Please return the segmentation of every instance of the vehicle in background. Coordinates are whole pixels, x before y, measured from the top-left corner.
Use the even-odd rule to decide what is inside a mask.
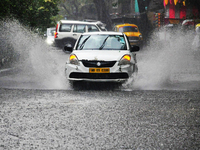
[[[142,34],[141,34],[137,25],[133,24],[126,23],[124,24],[119,24],[114,27],[114,31],[121,32],[125,33],[128,37],[131,45],[136,45],[140,46],[142,44],[143,40]]]
[[[56,28],[54,27],[50,27],[52,28],[47,28],[47,30],[45,34],[44,33],[44,37],[46,37],[46,38],[45,42],[50,45],[53,45],[54,43],[54,35]]]
[[[76,83],[81,81],[94,82],[111,82],[121,84],[127,81],[131,77],[138,71],[136,56],[134,52],[139,51],[139,46],[131,46],[126,35],[120,32],[106,32],[97,32],[83,33],[77,41],[74,48],[69,44],[64,47],[65,51],[71,53],[68,60],[67,59],[65,70],[65,74],[67,78],[72,84],[72,87]]]
[[[83,20],[83,21],[96,23],[101,29],[101,31],[107,31],[106,26],[106,24],[101,22],[102,21],[88,19],[87,19]]]
[[[195,30],[198,28],[200,28],[200,23],[197,23],[195,26]]]
[[[55,46],[59,48],[63,49],[66,44],[71,44],[73,47],[76,41],[82,33],[87,32],[97,32],[105,31],[105,28],[103,28],[101,23],[99,22],[93,22],[79,21],[65,20],[61,20],[57,23],[56,30],[56,31],[54,35],[55,42]]]

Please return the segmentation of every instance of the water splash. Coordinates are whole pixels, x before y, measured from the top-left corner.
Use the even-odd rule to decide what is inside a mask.
[[[188,89],[192,86],[186,86],[188,82],[200,83],[200,58],[194,58],[194,51],[191,45],[194,35],[192,32],[187,32],[187,34],[179,30],[177,30],[171,34],[162,29],[159,31],[154,31],[148,45],[138,53],[138,62],[139,72],[137,77],[135,80],[128,83],[131,89],[153,89]],[[13,75],[13,80],[18,81],[16,87],[21,88],[64,89],[68,89],[69,87],[64,76],[64,71],[65,59],[59,59],[59,57],[68,57],[63,54],[58,54],[58,51],[54,48],[46,44],[42,38],[28,28],[22,25],[16,20],[9,20],[9,19],[1,23],[0,30],[1,32],[0,39],[6,39],[6,42],[10,44],[14,49],[16,56],[19,56],[19,60],[13,67],[20,69],[17,75]],[[197,89],[200,85],[195,84]],[[184,83],[183,87],[181,83]]]
[[[163,29],[159,31],[155,31],[150,40],[149,45],[142,50],[138,55],[138,59],[139,73],[137,77],[131,85],[131,88],[147,89],[186,89],[190,88],[185,86],[180,88],[180,83],[184,83],[192,81],[200,81],[199,74],[200,76],[200,64],[198,59],[194,59],[194,51],[192,45],[192,41],[194,38],[194,32],[184,32],[180,30],[173,31],[171,34],[167,32]]]
[[[0,38],[5,39],[7,43],[11,44],[14,49],[16,56],[19,56],[17,63],[12,66],[21,70],[18,72],[18,76],[14,76],[20,81],[33,83],[40,85],[40,87],[57,89],[64,88],[66,87],[65,83],[64,70],[64,63],[59,61],[53,52],[56,49],[50,46],[45,43],[44,39],[36,33],[32,32],[29,28],[26,27],[21,25],[17,20],[12,20],[8,19],[3,22],[1,22],[2,26],[1,29],[1,33],[3,33]]]

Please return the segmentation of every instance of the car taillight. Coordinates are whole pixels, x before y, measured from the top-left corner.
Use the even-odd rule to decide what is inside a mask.
[[[58,33],[56,31],[54,34],[54,38],[57,38],[58,36],[57,37]]]
[[[56,29],[54,34],[54,38],[55,38],[59,37],[56,35],[58,35],[57,31],[58,29],[58,25],[57,23]]]

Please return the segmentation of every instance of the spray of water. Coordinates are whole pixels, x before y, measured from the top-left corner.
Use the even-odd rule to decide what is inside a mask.
[[[40,85],[40,87],[57,89],[61,88],[65,88],[65,84],[64,73],[64,64],[60,62],[59,61],[53,52],[54,48],[46,44],[44,40],[38,34],[23,26],[16,20],[12,20],[8,19],[1,22],[2,26],[1,27],[1,33],[0,38],[5,39],[7,43],[11,44],[14,49],[15,55],[16,53],[19,58],[18,62],[12,66],[18,68],[20,71],[18,75],[18,79],[20,83],[20,81],[33,83],[36,85]]]
[[[194,49],[192,45],[192,42],[194,38],[194,32],[190,31],[186,32],[178,29],[170,33],[170,31],[166,31],[166,29],[162,29],[158,31],[155,31],[152,35],[148,46],[143,49],[138,55],[139,74],[132,84],[131,88],[148,89],[171,89],[182,88],[187,89],[187,87],[175,87],[180,83],[192,81],[200,81],[199,74],[200,76],[200,67],[199,60],[194,58]]]
[[[162,28],[161,30],[153,32],[149,41],[148,45],[138,53],[138,62],[139,72],[137,77],[132,83],[132,81],[128,83],[131,89],[164,89],[168,88],[173,89],[177,89],[173,86],[184,82],[190,81],[199,82],[200,80],[199,76],[200,74],[200,58],[194,59],[194,51],[192,47],[192,42],[194,38],[194,33],[177,30],[171,33]],[[61,55],[55,56],[58,54],[53,52],[55,49],[52,47],[47,45],[41,37],[29,30],[30,29],[23,26],[16,20],[6,20],[1,23],[0,31],[1,29],[0,39],[5,39],[13,47],[15,52],[20,58],[14,66],[15,67],[21,70],[17,76],[14,77],[20,82],[29,82],[30,88],[41,88],[39,87],[50,89],[65,89],[69,87],[64,76],[64,63],[59,58]]]

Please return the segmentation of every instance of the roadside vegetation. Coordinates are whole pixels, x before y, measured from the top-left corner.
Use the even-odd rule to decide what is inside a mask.
[[[65,19],[78,19],[82,20],[84,18],[83,14],[87,15],[90,14],[96,15],[100,17],[100,21],[103,17],[104,23],[107,19],[108,14],[103,15],[106,10],[105,4],[106,5],[104,0],[100,1],[96,0],[16,0],[4,0],[0,4],[1,9],[0,10],[0,32],[3,33],[5,32],[5,24],[9,21],[18,21],[23,26],[27,28],[32,32],[39,34],[42,37],[47,28],[51,27],[55,27],[58,20]],[[0,35],[0,68],[4,68],[8,66],[18,59],[18,57],[15,53],[14,49],[11,43],[6,39],[6,35]],[[92,13],[96,10],[96,6],[99,7],[101,4],[101,9],[98,8],[98,12],[96,13]],[[101,13],[102,14],[97,15],[97,13]]]

